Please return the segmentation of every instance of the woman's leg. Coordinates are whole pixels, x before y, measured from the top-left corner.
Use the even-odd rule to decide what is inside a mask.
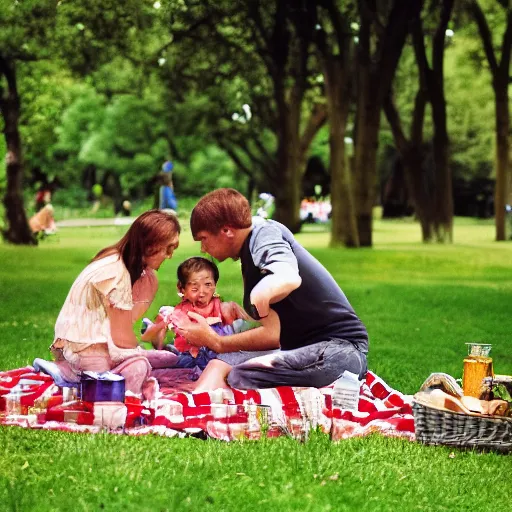
[[[175,368],[177,363],[179,359],[179,356],[173,353],[166,350],[147,350],[143,355],[147,358],[153,370],[154,369],[171,368]]]
[[[226,382],[226,378],[232,368],[232,366],[218,359],[214,359],[209,362],[199,378],[196,382],[196,384],[193,390],[194,393],[214,390],[220,388],[229,388]]]
[[[142,356],[136,356],[127,359],[111,370],[114,373],[122,375],[125,379],[125,390],[133,393],[139,396],[143,391],[143,386],[145,382],[149,377],[151,372],[151,366],[146,358]]]

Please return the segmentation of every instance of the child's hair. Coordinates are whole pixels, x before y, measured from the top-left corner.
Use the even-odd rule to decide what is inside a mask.
[[[219,271],[217,265],[208,259],[201,257],[191,257],[182,262],[178,267],[177,272],[178,283],[183,287],[185,286],[190,278],[191,274],[204,270],[210,271],[212,272],[215,283],[217,283],[219,279]]]

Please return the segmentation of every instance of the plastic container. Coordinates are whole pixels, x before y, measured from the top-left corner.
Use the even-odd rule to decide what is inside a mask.
[[[357,375],[346,370],[343,374],[334,384],[332,399],[332,405],[333,409],[338,409],[352,411],[357,411],[358,407],[361,383],[359,381]]]

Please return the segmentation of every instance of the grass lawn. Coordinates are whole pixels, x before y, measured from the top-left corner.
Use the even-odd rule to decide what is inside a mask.
[[[433,447],[377,436],[334,443],[318,434],[304,444],[288,439],[235,443],[151,437],[138,438],[110,435],[89,435],[31,431],[6,426],[0,429],[0,511],[78,511],[271,510],[341,511],[346,510],[510,510],[511,457]],[[457,219],[453,246],[422,245],[419,226],[408,221],[376,222],[373,249],[349,250],[327,248],[329,234],[313,226],[297,238],[329,269],[368,328],[370,335],[369,367],[392,386],[406,393],[414,393],[429,374],[438,370],[460,378],[467,342],[481,340],[493,344],[492,354],[496,373],[512,374],[512,354],[509,338],[512,332],[512,243],[493,243],[494,227],[487,221]],[[0,370],[23,366],[37,357],[47,357],[53,334],[53,325],[72,282],[96,251],[121,237],[125,227],[64,229],[37,248],[0,246],[0,295],[2,338],[0,346]],[[179,262],[199,251],[186,228],[175,256],[159,271],[160,289],[149,316],[153,316],[160,305],[177,303],[175,270]],[[218,291],[226,299],[241,301],[242,288],[238,262],[222,262]]]

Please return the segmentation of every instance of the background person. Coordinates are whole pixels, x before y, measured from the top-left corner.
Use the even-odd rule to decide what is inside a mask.
[[[171,210],[175,213],[177,210],[177,200],[173,189],[172,182],[172,174],[168,173],[163,173],[161,177],[162,183],[159,190],[159,208],[163,210]]]
[[[38,212],[42,209],[48,204],[51,203],[51,198],[52,194],[51,189],[48,185],[42,185],[37,192],[35,196],[35,211]]]
[[[52,204],[46,204],[45,206],[30,218],[28,222],[32,232],[35,234],[48,235],[55,234],[57,231],[57,229],[54,217],[54,210]]]
[[[219,189],[204,195],[193,209],[191,217],[191,230],[195,240],[201,242],[201,250],[222,261],[228,258],[240,259],[244,286],[244,308],[255,317],[260,317],[261,326],[242,333],[222,337],[213,332],[201,316],[190,312],[191,321],[184,322],[177,331],[192,345],[206,346],[218,353],[217,359],[211,361],[197,382],[197,391],[225,386],[225,377],[229,386],[244,389],[284,386],[309,386],[320,387],[331,384],[347,370],[362,379],[367,371],[368,338],[366,329],[336,282],[326,269],[295,240],[291,232],[284,226],[274,221],[251,217],[250,205],[245,197],[234,189]]]

